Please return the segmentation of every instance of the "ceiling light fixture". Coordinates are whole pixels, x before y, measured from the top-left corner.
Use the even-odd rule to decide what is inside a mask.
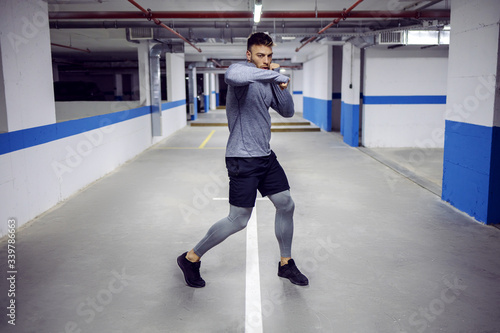
[[[262,8],[262,0],[254,0],[254,21],[255,23],[259,23],[261,18]]]

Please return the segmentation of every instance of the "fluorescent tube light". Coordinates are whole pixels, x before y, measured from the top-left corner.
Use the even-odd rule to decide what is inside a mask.
[[[261,18],[262,8],[262,1],[260,0],[255,0],[254,5],[254,21],[255,23],[259,23]]]

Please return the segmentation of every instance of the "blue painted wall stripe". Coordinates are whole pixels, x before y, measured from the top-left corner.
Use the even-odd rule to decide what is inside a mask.
[[[318,126],[322,129],[326,131],[332,131],[332,100],[325,100],[309,97],[303,96],[303,117]]]
[[[186,100],[182,99],[182,100],[167,102],[162,104],[162,110],[164,110],[174,108],[179,106],[186,105]]]
[[[149,114],[151,111],[151,106],[145,106],[137,108],[112,113],[73,120],[10,132],[0,134],[0,155],[50,142],[89,131]],[[167,109],[183,105],[185,105],[185,100],[181,100],[162,104],[162,109]]]
[[[421,95],[399,96],[369,96],[363,95],[363,103],[366,104],[378,105],[383,104],[446,104],[446,96],[438,95]]]
[[[498,127],[489,127],[446,120],[443,174],[442,199],[484,223],[500,223],[500,157],[500,131]]]
[[[355,147],[359,146],[359,105],[349,104],[342,101],[341,106],[342,129],[343,141],[351,146]]]

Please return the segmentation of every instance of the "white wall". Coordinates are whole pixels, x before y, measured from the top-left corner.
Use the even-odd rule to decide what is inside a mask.
[[[15,218],[20,226],[91,183],[110,172],[146,149],[181,128],[186,125],[185,104],[163,111],[162,118],[164,129],[164,136],[151,139],[151,118],[149,114],[43,144],[11,152],[0,156],[0,218],[4,219]],[[0,227],[0,237],[7,233],[4,222]]]
[[[400,49],[390,49],[369,48],[365,52],[364,95],[366,99],[372,96],[445,96],[447,91],[448,49],[421,49],[417,47],[407,47]],[[406,104],[385,104],[377,105],[364,103],[363,108],[363,125],[362,144],[367,147],[443,147],[446,104],[414,104],[410,102]]]
[[[315,50],[307,55],[307,59],[303,64],[303,90],[304,96],[310,97],[323,100],[331,100],[332,86],[332,47],[328,45],[315,45]]]

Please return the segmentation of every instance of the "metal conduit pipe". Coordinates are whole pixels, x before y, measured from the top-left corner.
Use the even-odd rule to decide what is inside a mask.
[[[161,77],[160,60],[161,56],[168,52],[173,53],[175,52],[174,47],[159,43],[150,48],[149,55],[150,90],[151,108],[152,136],[162,136],[162,129],[161,114],[162,108],[161,103],[162,99],[161,86]]]
[[[57,21],[49,21],[49,29],[111,29],[134,28],[151,28],[151,22],[124,20],[105,20],[101,21],[95,20],[85,21],[79,20]],[[245,21],[226,21],[222,22],[212,21],[191,21],[181,21],[172,22],[171,28],[175,24],[176,30],[188,28],[195,29],[200,28],[207,29],[252,29],[253,23]],[[314,29],[315,34],[322,26],[321,21],[304,20],[300,21],[285,21],[286,27],[280,27],[280,30],[301,29]],[[272,21],[262,22],[259,23],[259,29],[273,29],[274,26]],[[353,23],[345,22],[342,27],[360,28],[358,23]],[[159,28],[152,26],[153,29]]]
[[[450,19],[450,10],[427,10],[425,11],[356,11],[349,14],[349,18],[378,19],[403,18],[426,19],[439,18]],[[136,12],[123,11],[83,12],[49,12],[49,20],[99,19],[144,19],[144,14]],[[253,19],[253,12],[247,12],[171,12],[159,11],[152,14],[152,18],[161,19]],[[262,13],[261,19],[308,19],[337,18],[342,15],[344,11],[293,12],[269,11]]]
[[[163,48],[163,44],[157,44],[151,48],[149,56],[150,60],[149,66],[150,72],[150,86],[151,108],[151,114],[152,136],[162,136],[161,108],[161,79],[160,62],[160,58]]]

